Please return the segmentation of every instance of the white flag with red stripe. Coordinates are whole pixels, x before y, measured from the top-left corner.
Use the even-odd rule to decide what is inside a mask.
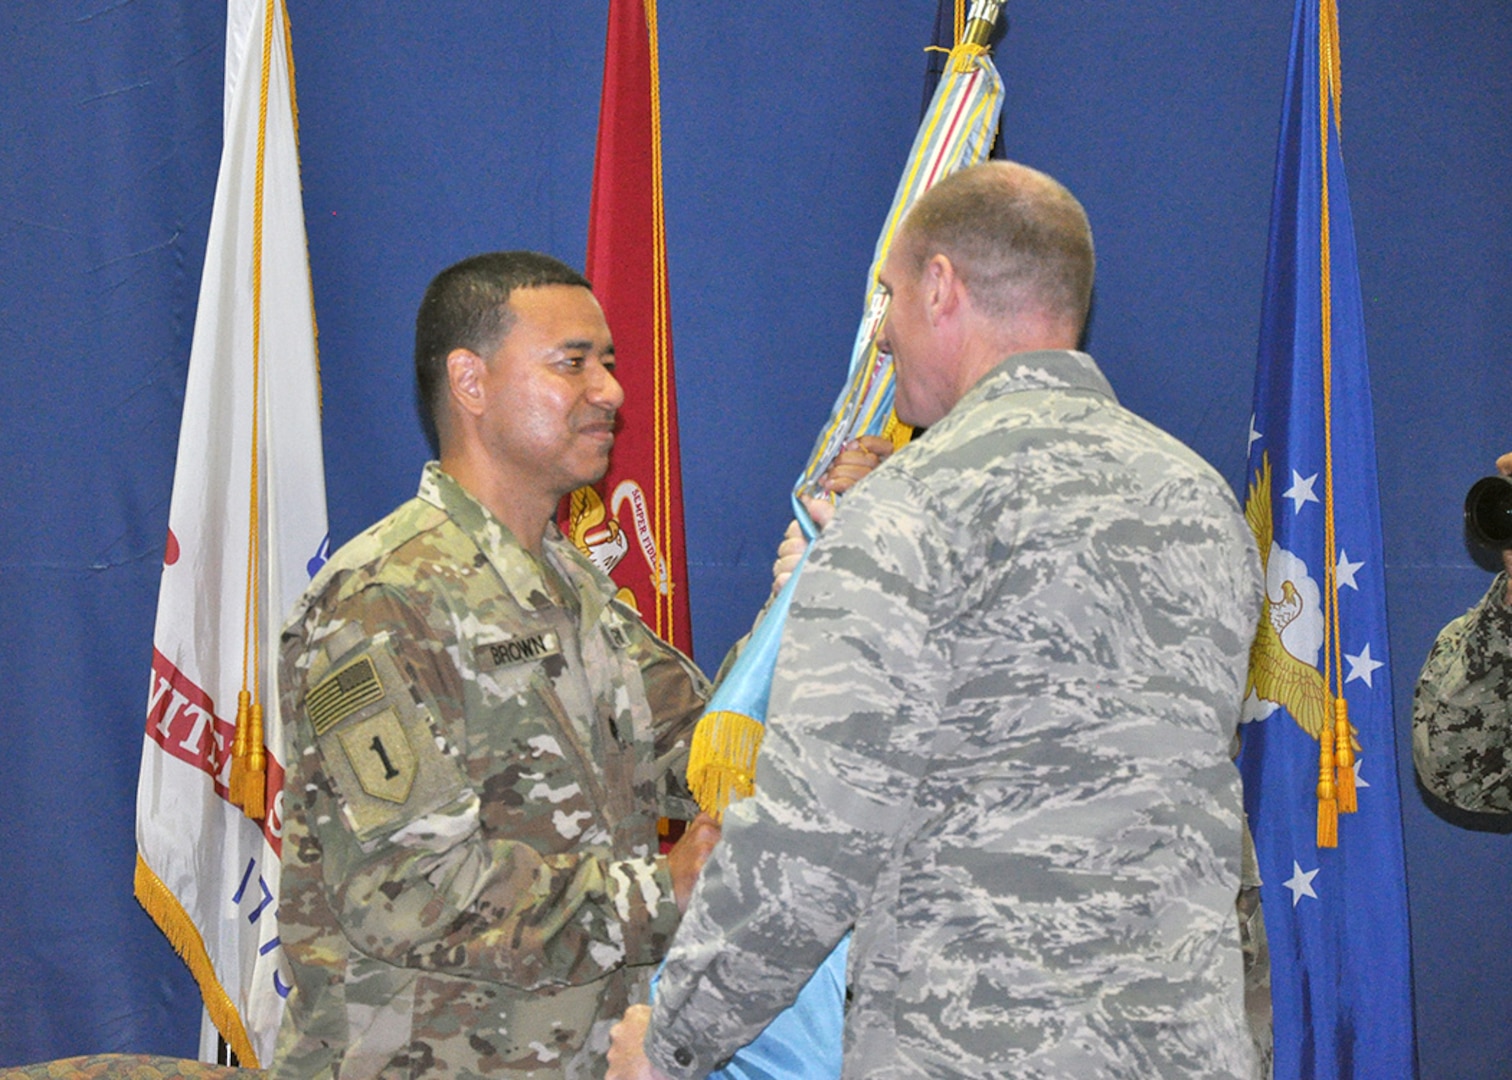
[[[185,959],[200,985],[208,1014],[245,1066],[269,1062],[288,982],[281,974],[276,916],[282,824],[282,729],[276,683],[279,624],[318,568],[328,548],[314,322],[298,164],[291,55],[284,0],[228,0],[224,141],[194,330],[158,606],[137,812],[136,894]],[[263,708],[267,787],[257,822],[228,800],[238,695],[244,688]]]

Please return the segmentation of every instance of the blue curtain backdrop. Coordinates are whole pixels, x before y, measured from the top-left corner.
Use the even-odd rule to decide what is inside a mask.
[[[220,144],[224,10],[216,0],[14,0],[0,14],[6,62],[0,77],[0,636],[0,1066],[110,1049],[193,1055],[199,1014],[190,978],[131,896],[134,802],[155,599],[190,334]],[[1512,437],[1512,9],[1501,0],[1422,5],[1343,3],[1344,125],[1374,392],[1411,908],[1419,1060],[1424,1079],[1500,1076],[1512,1053],[1512,934],[1503,915],[1512,880],[1512,836],[1428,805],[1410,776],[1409,689],[1436,629],[1479,597],[1488,581],[1459,532],[1459,499]],[[915,123],[935,0],[863,4],[817,0],[803,5],[662,5],[661,22],[665,176],[696,652],[712,668],[763,598],[788,490],[844,372],[868,255]],[[440,267],[477,250],[526,245],[582,262],[605,16],[604,2],[339,5],[291,0],[310,253],[320,334],[332,534],[340,542],[411,494],[426,452],[410,399],[411,317],[424,283]],[[1007,153],[1058,175],[1087,203],[1101,265],[1089,344],[1125,402],[1190,443],[1237,485],[1242,481],[1274,155],[1292,3],[1217,5],[1184,0],[1157,5],[1014,4],[998,60],[1007,88],[1003,128]]]

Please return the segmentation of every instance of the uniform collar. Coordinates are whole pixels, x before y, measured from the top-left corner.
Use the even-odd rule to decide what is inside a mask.
[[[1091,391],[1117,402],[1116,394],[1090,354],[1073,350],[1037,350],[1009,355],[984,376],[966,396],[991,398],[1013,393],[1051,389]]]
[[[423,470],[417,497],[443,511],[475,544],[494,567],[516,603],[528,611],[556,608],[546,587],[542,564],[521,545],[512,532],[435,461],[430,461]],[[543,555],[567,587],[576,591],[584,623],[594,622],[616,592],[613,582],[574,548],[551,522],[543,539]]]

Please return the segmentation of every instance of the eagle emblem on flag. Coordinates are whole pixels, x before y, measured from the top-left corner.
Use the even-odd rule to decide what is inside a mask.
[[[1243,717],[1245,721],[1264,719],[1281,706],[1312,739],[1319,740],[1325,720],[1330,716],[1325,681],[1316,663],[1325,628],[1318,586],[1302,560],[1275,543],[1272,515],[1271,468],[1267,454],[1249,487],[1244,513],[1259,550],[1266,585],[1261,616],[1251,651]]]

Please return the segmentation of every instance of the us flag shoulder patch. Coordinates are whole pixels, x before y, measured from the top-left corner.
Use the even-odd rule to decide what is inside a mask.
[[[372,660],[364,654],[330,675],[309,691],[306,697],[305,711],[316,734],[322,735],[337,723],[354,712],[383,698],[384,690]]]

